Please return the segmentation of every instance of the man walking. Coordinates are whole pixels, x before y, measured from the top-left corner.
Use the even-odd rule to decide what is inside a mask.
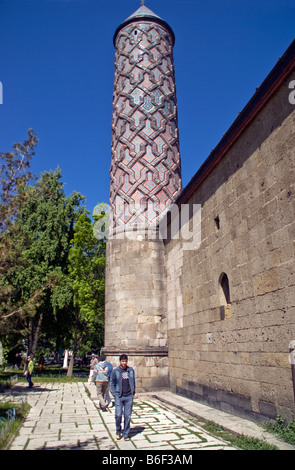
[[[122,354],[119,359],[120,363],[119,367],[115,368],[112,373],[110,384],[111,393],[115,399],[115,411],[116,433],[116,439],[121,439],[122,435],[121,426],[123,411],[124,413],[124,429],[123,434],[124,440],[129,440],[130,425],[133,403],[133,397],[135,393],[135,374],[133,368],[128,366],[128,358],[126,354]]]
[[[99,400],[100,408],[105,412],[108,405],[108,404],[105,400],[105,394],[108,387],[109,381],[109,375],[108,368],[103,356],[100,356],[98,364],[94,367],[93,376],[93,381],[95,382],[97,390],[97,395]]]
[[[108,404],[108,408],[113,408],[111,407],[115,406],[114,401],[115,400],[111,398],[110,391],[110,386],[108,383],[107,391],[106,389],[105,396],[106,401]],[[113,368],[112,364],[106,361],[104,356],[104,358],[105,362],[108,368],[109,377],[109,381],[110,380],[112,373]]]
[[[34,363],[31,358],[31,356],[28,356],[27,358],[28,362],[27,367],[27,371],[26,378],[28,382],[29,386],[29,388],[32,388],[34,384],[33,384],[32,380],[32,376],[34,368]]]

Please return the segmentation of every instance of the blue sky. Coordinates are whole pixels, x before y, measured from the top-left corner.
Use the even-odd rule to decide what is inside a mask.
[[[141,5],[139,0],[0,0],[0,78],[3,88],[3,102],[0,106],[0,152],[10,151],[13,143],[26,139],[28,128],[33,128],[40,139],[31,169],[39,176],[44,171],[61,167],[67,195],[76,190],[85,196],[87,209],[91,211],[98,202],[109,202],[109,173],[111,158],[111,128],[114,63],[113,35],[117,27]],[[176,37],[174,55],[183,186],[187,184],[236,118],[294,38],[295,1],[288,0],[146,0],[146,6],[164,19],[172,28]]]

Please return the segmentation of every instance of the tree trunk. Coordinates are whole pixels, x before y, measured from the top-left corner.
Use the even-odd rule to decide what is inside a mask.
[[[40,333],[43,319],[43,313],[41,313],[38,319],[37,324],[35,330],[33,334],[32,348],[31,353],[34,359],[35,356],[39,338]]]
[[[79,331],[80,331],[79,326],[80,322],[79,321],[79,310],[77,310],[76,313],[75,329],[74,342],[73,352],[71,357],[67,374],[67,376],[71,377],[73,373],[74,361],[78,350],[81,344],[83,336],[83,332],[81,332],[81,336],[79,338]]]

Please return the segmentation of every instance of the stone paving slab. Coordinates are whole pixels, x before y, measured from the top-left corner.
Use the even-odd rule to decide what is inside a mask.
[[[151,451],[230,450],[237,450],[227,443],[210,435],[190,417],[212,421],[230,431],[236,433],[259,438],[277,446],[280,450],[295,450],[295,447],[281,441],[271,434],[267,433],[257,424],[196,402],[168,391],[140,394],[136,396],[132,415],[130,441],[115,440],[115,415],[114,407],[105,412],[99,410],[96,394],[96,387],[85,382],[36,384],[33,389],[29,389],[26,384],[20,382],[13,387],[9,395],[0,394],[0,400],[18,401],[23,399],[31,405],[31,409],[10,449],[15,450],[77,450],[126,451],[137,450]]]
[[[135,398],[131,424],[130,441],[116,440],[115,435],[115,414],[114,407],[105,412],[98,409],[97,402],[91,398],[95,392],[95,387],[81,382],[72,383],[52,383],[40,385],[36,383],[33,389],[29,389],[26,384],[18,383],[13,389],[16,396],[24,396],[26,400],[32,407],[18,435],[11,444],[10,450],[100,450],[104,451],[157,450],[169,451],[186,450],[236,450],[227,443],[208,434],[203,429],[192,422],[180,417],[165,404],[148,395],[141,395]],[[86,390],[86,384],[91,391],[89,396]]]
[[[238,435],[244,435],[263,440],[275,446],[280,450],[295,450],[295,446],[286,443],[277,438],[276,436],[266,431],[260,426],[254,422],[211,407],[206,405],[175,394],[167,390],[156,393],[151,393],[152,396],[171,407],[174,407],[174,409],[181,410],[196,418],[201,418],[207,421],[211,421],[229,431]]]

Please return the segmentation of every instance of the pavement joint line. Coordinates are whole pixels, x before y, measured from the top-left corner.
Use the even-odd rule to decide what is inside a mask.
[[[108,433],[110,438],[114,444],[117,448],[118,450],[119,448],[116,442],[113,438],[111,433],[107,425],[106,424],[102,414],[102,412],[96,404],[94,402],[94,404],[97,409],[103,423]]]

